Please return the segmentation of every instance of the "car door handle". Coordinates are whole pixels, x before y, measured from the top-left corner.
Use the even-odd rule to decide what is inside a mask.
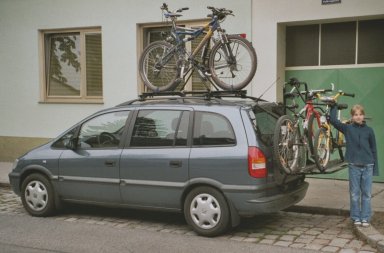
[[[178,160],[172,160],[173,161],[170,161],[169,165],[171,166],[169,167],[175,168],[182,167],[182,161]]]
[[[106,162],[105,160],[105,165],[108,167],[114,167],[116,163],[115,161],[107,160]]]

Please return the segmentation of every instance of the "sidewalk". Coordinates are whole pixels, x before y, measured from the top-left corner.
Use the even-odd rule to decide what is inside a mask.
[[[307,178],[306,181],[309,182],[309,188],[306,197],[300,202],[294,206],[288,209],[289,211],[335,215],[340,215],[349,216],[349,196],[348,181],[328,179],[323,179]],[[384,235],[375,229],[373,225],[367,228],[357,227],[356,232],[362,239],[367,241],[372,247],[377,248],[379,252],[384,252]],[[374,219],[381,219],[381,223],[383,223],[384,215],[384,183],[373,183],[372,200],[372,207],[374,214]],[[0,186],[5,186],[9,185],[8,173],[10,172],[13,163],[0,162]]]

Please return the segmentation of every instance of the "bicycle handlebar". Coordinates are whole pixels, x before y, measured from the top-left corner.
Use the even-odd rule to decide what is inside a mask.
[[[341,92],[343,96],[355,97],[355,94],[353,93],[345,93],[341,91],[339,92]]]
[[[223,8],[216,8],[211,6],[207,6],[207,10],[208,9],[212,11],[212,15],[210,14],[209,13],[208,17],[218,16],[216,17],[220,20],[223,20],[225,17],[229,15],[234,16],[233,12],[234,11]]]
[[[336,103],[339,96],[344,96],[355,97],[355,94],[353,93],[346,93],[340,90],[333,96],[327,97],[319,97],[321,96],[317,97],[323,102],[327,104],[332,104]]]
[[[168,6],[166,3],[162,3],[164,4],[159,8],[162,10],[168,12],[166,13],[171,13],[171,11],[169,11]],[[189,7],[183,7],[178,9],[174,12],[181,12],[187,10],[189,10]]]

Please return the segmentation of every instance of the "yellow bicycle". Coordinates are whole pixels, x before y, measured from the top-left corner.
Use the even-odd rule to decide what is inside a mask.
[[[148,45],[144,50],[139,61],[139,72],[144,83],[153,92],[171,91],[184,81],[184,85],[181,90],[184,88],[185,84],[192,75],[192,72],[197,71],[203,81],[208,81],[217,89],[216,85],[225,90],[233,91],[240,90],[250,83],[255,73],[257,65],[257,60],[256,53],[251,43],[247,40],[239,35],[227,35],[224,29],[221,28],[220,24],[227,16],[232,15],[232,11],[224,8],[206,7],[213,13],[208,15],[212,20],[201,28],[191,29],[175,25],[177,18],[181,16],[181,12],[190,8],[182,8],[174,12],[168,11],[168,5],[163,4],[161,8],[164,12],[164,16],[172,21],[172,25],[170,34],[165,41],[155,41]],[[205,34],[200,43],[192,53],[186,51],[185,43]],[[217,33],[217,37],[213,39],[214,33]],[[214,43],[211,49],[211,41]],[[205,87],[209,90],[209,86]]]
[[[318,168],[321,172],[325,172],[332,155],[338,149],[339,156],[341,161],[344,162],[344,150],[345,146],[343,133],[333,127],[330,123],[330,109],[331,105],[336,103],[338,98],[341,96],[346,96],[353,97],[356,95],[338,91],[334,96],[326,97],[319,97],[319,100],[326,104],[325,115],[321,116],[320,120],[321,124],[320,128],[316,131],[314,139],[314,159],[316,164]],[[337,104],[338,113],[337,117],[340,121],[341,110],[348,108],[348,104]]]

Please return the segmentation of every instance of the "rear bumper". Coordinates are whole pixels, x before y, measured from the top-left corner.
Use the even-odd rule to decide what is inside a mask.
[[[265,197],[261,197],[249,199],[244,200],[239,202],[237,198],[234,204],[240,216],[253,216],[261,214],[271,213],[279,211],[287,208],[297,203],[302,200],[305,196],[308,189],[309,184],[307,182],[303,182],[300,186],[292,190],[271,196]]]

